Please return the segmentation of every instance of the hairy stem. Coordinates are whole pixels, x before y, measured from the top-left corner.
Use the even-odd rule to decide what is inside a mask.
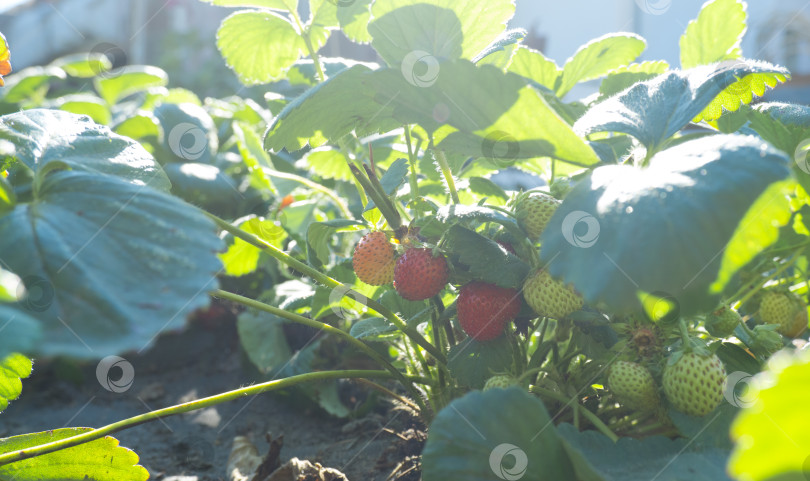
[[[0,455],[0,465],[4,465],[57,451],[89,442],[128,428],[169,416],[201,409],[248,396],[289,387],[306,382],[334,379],[361,378],[391,378],[392,374],[386,371],[368,370],[340,370],[338,371],[325,371],[308,373],[254,385],[222,393],[212,396],[153,411],[132,417],[73,436],[56,441],[15,451],[8,452]]]
[[[434,357],[440,364],[446,364],[446,357],[434,346],[413,328],[407,325],[398,315],[375,300],[371,299],[308,265],[290,256],[271,244],[256,236],[240,229],[212,214],[206,213],[219,227],[235,236],[256,247],[288,266],[310,277],[324,286],[336,289],[340,289],[344,296],[348,296],[365,305],[391,322],[399,329]]]

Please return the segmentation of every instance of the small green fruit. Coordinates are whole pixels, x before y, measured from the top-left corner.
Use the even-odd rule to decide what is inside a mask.
[[[538,315],[560,319],[582,308],[584,304],[583,298],[571,287],[558,280],[554,279],[543,269],[538,269],[529,276],[524,283],[523,295],[528,304]]]
[[[712,336],[723,338],[730,336],[741,321],[740,315],[735,311],[726,306],[724,306],[719,309],[711,313],[706,317],[705,328]]]
[[[665,395],[674,408],[686,414],[694,416],[705,416],[715,409],[719,405],[723,398],[725,379],[726,375],[724,366],[718,357],[712,354],[707,356],[692,352],[685,352],[675,363],[666,366],[663,375],[663,386]]]
[[[500,388],[505,389],[517,384],[516,383],[516,380],[510,376],[506,375],[497,375],[488,379],[485,384],[483,390],[485,391],[496,388]]]
[[[515,216],[520,226],[527,234],[532,241],[538,240],[543,230],[561,202],[550,195],[538,192],[527,193],[516,201]]]
[[[625,361],[617,361],[612,365],[608,381],[609,388],[623,405],[642,412],[652,412],[659,406],[660,401],[655,382],[649,370],[645,367],[637,363]]]

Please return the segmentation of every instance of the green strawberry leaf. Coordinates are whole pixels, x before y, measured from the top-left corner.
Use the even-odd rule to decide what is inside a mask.
[[[434,132],[434,142],[439,149],[470,156],[490,159],[498,169],[512,164],[515,160],[547,156],[584,166],[596,164],[599,160],[594,152],[546,102],[541,93],[516,74],[506,73],[490,65],[477,66],[465,59],[436,64],[437,76],[428,82],[403,76],[401,71],[385,68],[370,74],[366,83],[377,95],[377,100],[385,105],[393,105],[393,115],[400,123],[418,123],[429,132]]]
[[[637,58],[646,47],[646,43],[644,39],[634,34],[618,33],[608,35],[595,39],[580,47],[571,58],[567,60],[563,68],[562,76],[560,84],[556,89],[556,95],[561,98],[573,88],[577,83],[597,78],[606,74],[611,70],[628,64]]]
[[[731,436],[736,444],[727,468],[737,479],[748,479],[754,481],[761,481],[773,479],[788,480],[805,481],[810,465],[810,438],[807,431],[806,407],[800,400],[805,398],[810,379],[810,351],[805,349],[797,352],[783,351],[773,356],[769,361],[768,369],[756,377],[747,379],[749,391],[745,395],[746,405],[735,421],[731,429]]]
[[[163,142],[164,132],[157,117],[151,112],[140,110],[112,126],[113,131],[117,134],[137,140],[152,138],[159,143]]]
[[[510,64],[516,51],[520,49],[520,42],[526,37],[527,32],[521,29],[507,30],[497,38],[474,58],[472,59],[473,63],[480,64],[489,64],[501,69],[506,69]]]
[[[725,400],[713,411],[705,416],[698,417],[685,414],[671,408],[667,412],[669,418],[682,436],[692,440],[692,445],[696,448],[716,448],[728,451],[733,447],[728,433],[734,419],[740,409]],[[731,396],[731,391],[726,395]]]
[[[680,39],[680,56],[682,68],[687,69],[701,65],[706,65],[739,58],[741,54],[740,43],[746,30],[747,15],[745,11],[745,3],[740,0],[711,0],[704,4],[697,19],[690,21],[685,32]]]
[[[112,64],[109,58],[102,53],[92,52],[81,53],[64,56],[52,61],[50,65],[61,69],[70,76],[80,78],[91,78],[108,71],[112,68]]]
[[[288,18],[273,11],[237,11],[223,20],[217,34],[217,45],[226,63],[245,85],[253,85],[264,84],[283,79],[285,74],[307,49],[304,40]],[[267,52],[273,52],[272,56]]]
[[[614,442],[602,434],[591,430],[581,432],[569,424],[561,424],[555,429],[562,439],[565,450],[571,459],[577,479],[592,481],[639,481],[655,479],[657,481],[681,481],[685,480],[704,481],[731,481],[724,469],[728,450],[696,448],[686,439],[673,440],[660,436],[647,437],[642,440],[624,437]]]
[[[99,76],[94,78],[94,85],[99,94],[107,103],[111,105],[132,94],[144,91],[152,87],[162,87],[168,84],[168,76],[166,72],[159,68],[153,66],[143,65],[129,65],[115,70],[104,76]]]
[[[562,75],[562,69],[552,60],[544,56],[541,52],[522,46],[520,46],[516,51],[508,68],[507,71],[514,73],[550,90],[554,91],[557,87]]]
[[[307,257],[310,264],[319,268],[329,262],[330,251],[330,238],[337,232],[356,231],[367,226],[363,223],[358,221],[347,219],[333,219],[328,221],[318,222],[314,222],[308,225],[307,230]]]
[[[0,138],[10,141],[16,148],[15,158],[37,173],[51,162],[59,162],[76,171],[112,175],[138,185],[147,185],[167,192],[171,186],[167,177],[152,156],[137,142],[113,133],[106,127],[95,124],[88,118],[65,112],[40,109],[32,109],[0,117]]]
[[[368,43],[373,39],[368,31],[368,24],[371,16],[370,7],[372,0],[337,0],[337,16],[340,26],[342,32],[351,40],[358,43]]]
[[[275,375],[280,368],[288,362],[293,353],[287,341],[283,328],[284,320],[270,313],[253,309],[249,309],[239,315],[237,319],[237,328],[242,347],[250,360],[262,373]]]
[[[366,339],[367,341],[382,340],[397,335],[402,335],[396,326],[386,319],[379,317],[373,317],[359,320],[353,323],[350,329],[350,334],[357,339]]]
[[[16,481],[73,481],[109,479],[120,481],[147,481],[149,474],[145,468],[136,464],[140,459],[135,452],[119,446],[118,440],[110,436],[106,437],[66,449],[0,466],[0,479],[12,479]],[[90,431],[92,428],[62,428],[43,432],[19,435],[0,439],[0,453],[16,451],[56,441]]]
[[[610,71],[600,85],[600,94],[606,98],[614,95],[630,87],[638,82],[648,80],[667,71],[670,66],[664,61],[646,61],[639,63],[635,63],[617,68]]]
[[[171,103],[162,103],[154,109],[154,113],[160,123],[164,134],[161,149],[155,154],[162,163],[173,162],[196,162],[210,165],[217,152],[218,148],[217,130],[213,120],[204,108],[190,103],[175,104]]]
[[[565,452],[559,437],[551,425],[552,420],[542,402],[518,387],[506,389],[492,389],[485,392],[475,391],[455,400],[439,412],[432,424],[422,457],[422,474],[424,481],[439,481],[461,479],[468,481],[491,481],[495,479],[533,481],[574,480],[574,469]]]
[[[200,163],[189,162],[187,163],[170,163],[165,166],[165,171],[172,184],[172,193],[187,202],[214,214],[226,218],[232,218],[237,216],[240,201],[243,197],[237,187],[236,182],[217,167]]]
[[[719,119],[725,112],[737,112],[742,105],[750,104],[753,100],[755,95],[759,97],[763,96],[768,88],[772,88],[790,78],[789,72],[781,67],[779,72],[772,72],[756,73],[743,76],[723,90],[692,122],[697,122],[701,120],[712,121]],[[741,61],[728,61],[733,64]]]
[[[514,13],[515,5],[511,0],[459,0],[452,2],[440,0],[390,0],[373,2],[371,12],[374,19],[367,28],[372,37],[372,46],[391,67],[414,68],[421,58],[429,57],[434,61],[441,59],[473,58],[483,50],[504,31],[507,23]]]
[[[372,94],[365,89],[358,90],[371,70],[363,65],[355,65],[331,77],[326,81],[313,87],[290,103],[280,112],[268,129],[264,141],[265,149],[276,152],[285,149],[292,151],[299,150],[308,144],[312,147],[320,146],[328,140],[336,140],[354,130],[360,135],[383,131],[392,130],[402,125],[392,119],[392,107],[375,102]]]
[[[541,259],[550,265],[551,274],[573,284],[589,303],[604,301],[614,312],[631,311],[640,308],[639,296],[645,293],[664,293],[660,297],[674,297],[683,316],[710,310],[732,275],[766,247],[777,240],[779,223],[786,223],[791,213],[784,194],[792,181],[785,181],[790,175],[785,155],[753,136],[714,135],[686,142],[658,153],[644,170],[626,165],[599,167],[574,186],[550,221],[541,237]]]
[[[110,123],[111,119],[111,113],[107,104],[100,98],[92,94],[71,94],[60,97],[57,101],[53,102],[52,106],[68,112],[80,115],[87,115],[95,122],[99,124],[106,125]]]
[[[0,412],[4,411],[10,402],[18,398],[22,391],[22,384],[21,379],[26,378],[31,374],[33,367],[32,361],[22,354],[16,353],[5,355],[0,359]],[[4,332],[4,336],[10,334]]]
[[[471,177],[469,180],[469,189],[473,192],[481,196],[489,198],[491,203],[498,204],[497,200],[492,202],[493,198],[506,202],[509,198],[508,194],[498,185],[489,179],[481,177]]]
[[[16,352],[35,352],[42,338],[42,332],[41,323],[36,319],[28,314],[10,306],[4,305],[0,305],[0,322],[3,326],[3,334],[0,338],[0,358],[4,358],[9,355]]]
[[[433,235],[433,229],[439,228],[438,234],[441,235],[444,231],[446,226],[463,223],[469,226],[474,225],[479,225],[488,222],[496,223],[503,226],[513,235],[518,239],[525,238],[525,234],[519,226],[514,218],[494,209],[483,206],[455,204],[442,206],[436,214],[420,232],[424,235],[429,236]]]
[[[810,107],[801,105],[778,103],[761,103],[746,112],[746,116],[750,122],[750,127],[754,130],[764,139],[783,151],[792,156],[791,167],[800,184],[804,187],[805,191],[810,192]]]
[[[43,323],[44,340],[38,351],[46,355],[64,354],[79,357],[98,357],[146,347],[163,329],[181,327],[188,313],[208,303],[206,291],[217,287],[216,275],[221,266],[215,255],[222,243],[216,235],[213,223],[198,210],[172,196],[143,185],[136,185],[111,176],[101,176],[76,170],[52,172],[42,179],[31,203],[22,203],[0,218],[0,261],[23,279],[29,292],[38,292],[38,298],[21,301],[18,305]]]
[[[719,64],[694,68],[687,71],[671,71],[649,80],[638,83],[623,92],[596,105],[583,115],[573,127],[581,136],[597,132],[619,132],[631,135],[640,141],[651,152],[658,151],[669,138],[688,124],[725,89],[744,76],[754,73],[787,73],[784,69],[763,62],[740,60],[730,64]]]
[[[12,75],[5,77],[5,85],[0,91],[0,101],[11,103],[18,103],[25,102],[38,106],[43,101],[48,90],[52,79],[65,79],[67,74],[60,68],[49,66],[44,67],[30,67],[23,69]]]
[[[445,246],[448,253],[458,256],[458,262],[469,269],[469,274],[475,279],[503,287],[519,289],[530,270],[529,266],[518,257],[502,249],[496,242],[473,231],[454,224],[447,232],[445,239]]]

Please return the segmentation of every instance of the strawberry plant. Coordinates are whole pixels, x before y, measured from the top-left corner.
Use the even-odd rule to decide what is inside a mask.
[[[49,96],[42,80],[12,83],[3,100],[25,110],[0,117],[0,311],[13,335],[0,338],[5,403],[20,395],[20,380],[31,372],[30,354],[97,357],[143,346],[212,296],[244,307],[237,324],[246,355],[266,378],[258,384],[92,429],[72,428],[0,439],[0,475],[34,480],[49,462],[68,463],[71,452],[95,474],[106,456],[122,452],[105,436],[139,423],[271,390],[297,386],[333,416],[350,416],[352,410],[337,399],[336,379],[359,378],[416,412],[430,428],[421,463],[423,479],[761,480],[806,472],[810,447],[796,426],[806,426],[801,412],[781,398],[807,381],[807,303],[810,265],[810,169],[807,165],[810,107],[759,100],[766,91],[791,78],[786,68],[741,56],[740,42],[748,19],[742,0],[709,0],[680,39],[680,68],[658,61],[637,61],[647,42],[636,34],[612,33],[582,45],[563,65],[522,44],[526,32],[505,29],[516,8],[510,0],[357,0],[346,2],[310,0],[308,19],[302,19],[296,0],[208,0],[217,6],[242,7],[222,21],[216,43],[226,63],[246,85],[266,87],[266,109],[240,99],[189,101],[185,93],[167,91],[151,101],[141,80],[156,72],[145,67],[95,82],[102,109],[94,120],[54,109]],[[223,213],[219,202],[196,202],[179,176],[190,163],[218,167],[220,160],[243,196],[249,188],[263,199],[262,206]],[[337,28],[354,42],[371,44],[381,64],[322,57],[318,52]],[[489,177],[506,166],[543,176],[546,186],[527,192],[506,191]],[[228,286],[272,265],[275,283],[246,293]],[[321,336],[296,348],[282,327],[291,323],[320,331]],[[343,355],[367,356],[379,369],[333,369]],[[137,136],[117,121],[171,127],[168,135]],[[598,92],[581,100],[568,98],[573,86],[600,79]],[[118,479],[144,479],[128,450]],[[178,125],[201,132],[192,145],[171,141]],[[29,292],[45,286],[54,292],[42,306]],[[773,467],[765,469],[772,451],[781,451]],[[90,341],[88,347],[74,342],[71,331]],[[80,254],[92,242],[95,258]],[[795,433],[789,442],[774,432]]]

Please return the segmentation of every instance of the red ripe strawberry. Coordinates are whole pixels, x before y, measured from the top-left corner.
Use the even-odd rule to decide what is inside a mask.
[[[498,337],[503,331],[505,325],[514,319],[520,311],[521,303],[518,291],[514,289],[500,287],[482,282],[476,281],[465,285],[460,290],[457,302],[457,313],[459,322],[463,330],[471,337],[479,341],[486,341]]]
[[[431,250],[427,248],[413,248],[406,251],[396,262],[394,270],[394,287],[402,298],[409,300],[416,301],[428,299],[439,293],[447,283],[449,274],[446,260],[442,256],[434,257]]]
[[[395,249],[389,242],[385,233],[381,231],[376,231],[368,234],[359,241],[355,248],[352,261],[354,270],[359,279],[368,284],[378,286],[390,283],[394,278]]]

